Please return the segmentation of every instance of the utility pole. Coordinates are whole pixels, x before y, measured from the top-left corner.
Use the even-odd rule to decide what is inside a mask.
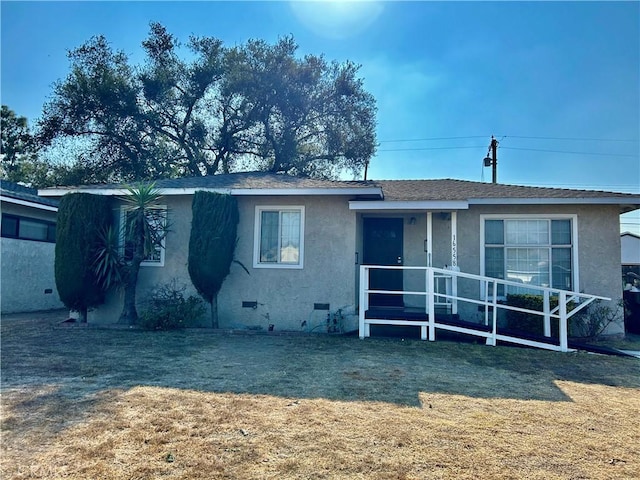
[[[492,135],[491,142],[489,147],[489,151],[487,152],[487,156],[484,160],[484,166],[492,166],[492,183],[497,184],[497,151],[498,141]],[[489,152],[491,152],[491,157],[489,157]]]

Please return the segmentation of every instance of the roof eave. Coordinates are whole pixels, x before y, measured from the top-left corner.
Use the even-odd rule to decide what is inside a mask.
[[[57,212],[58,208],[55,206],[45,204],[33,201],[29,201],[8,196],[4,195],[0,195],[0,201],[19,205],[26,206],[31,208],[35,208],[48,211]]]
[[[197,191],[205,191],[218,193],[229,194],[236,196],[340,196],[362,196],[378,198],[383,198],[382,189],[379,187],[368,187],[360,188],[356,187],[338,188],[216,188],[206,187],[172,188],[157,188],[159,194],[164,196],[187,195],[192,195]],[[55,188],[40,190],[39,195],[46,197],[60,197],[68,193],[90,193],[98,195],[123,196],[127,195],[129,191],[123,188],[87,188],[80,187],[76,188]]]
[[[636,198],[616,197],[563,197],[559,198],[549,197],[525,198],[473,198],[468,200],[470,205],[502,205],[507,204],[530,205],[552,204],[561,205],[565,205],[569,204],[574,205],[578,204],[595,205],[616,205],[633,207],[634,209],[640,207],[640,196]]]

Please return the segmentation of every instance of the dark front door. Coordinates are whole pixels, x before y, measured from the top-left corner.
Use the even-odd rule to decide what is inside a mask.
[[[403,259],[403,218],[363,218],[363,265],[402,265]],[[370,270],[370,289],[398,291],[403,290],[403,270]],[[370,294],[369,301],[369,306],[403,306],[403,295],[379,294]]]

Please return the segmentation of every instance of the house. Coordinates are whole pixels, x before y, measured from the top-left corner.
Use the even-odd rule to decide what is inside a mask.
[[[546,299],[544,314],[545,335],[551,333],[549,323],[565,316],[570,302],[584,306],[598,298],[620,299],[620,256],[619,214],[640,208],[640,195],[606,192],[518,186],[451,180],[328,181],[254,172],[203,177],[160,180],[156,183],[168,208],[171,227],[162,252],[143,264],[139,282],[139,299],[143,299],[154,286],[176,279],[190,286],[187,264],[192,195],[200,189],[236,195],[240,214],[236,258],[250,270],[250,276],[234,264],[219,294],[218,306],[221,326],[306,331],[326,331],[327,324],[340,323],[344,330],[358,329],[364,338],[377,324],[420,326],[423,338],[433,338],[438,312],[442,311],[469,324],[484,324],[483,334],[489,343],[500,339],[495,325],[503,320],[496,313],[509,293],[538,293]],[[119,184],[42,190],[40,194],[56,198],[71,191],[117,196],[126,193]],[[114,322],[118,317],[122,301],[116,295],[89,316],[89,322]],[[565,303],[551,309],[549,297],[565,298]],[[622,320],[609,333],[622,332]],[[466,327],[453,327],[464,333]]]
[[[625,330],[629,333],[640,334],[640,236],[630,232],[625,232],[621,234],[621,253],[622,279],[624,287],[623,297],[625,302]]]
[[[640,235],[629,232],[625,232],[621,234],[621,261],[623,277],[630,272],[640,276]]]
[[[28,188],[15,183],[2,180],[0,184],[0,205],[1,209],[0,246],[1,251],[0,282],[0,309],[1,313],[25,312],[60,308],[64,307],[58,296],[55,283],[54,264],[56,214],[58,202],[52,199],[39,197],[35,189]]]

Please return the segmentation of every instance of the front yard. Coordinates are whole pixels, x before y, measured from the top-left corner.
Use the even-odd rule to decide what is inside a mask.
[[[280,478],[444,479],[449,478],[640,479],[640,363],[638,359],[459,343],[329,336],[223,335],[204,330],[149,332],[57,326],[64,315],[15,315],[2,318],[2,448],[0,462],[3,478],[147,479]]]

